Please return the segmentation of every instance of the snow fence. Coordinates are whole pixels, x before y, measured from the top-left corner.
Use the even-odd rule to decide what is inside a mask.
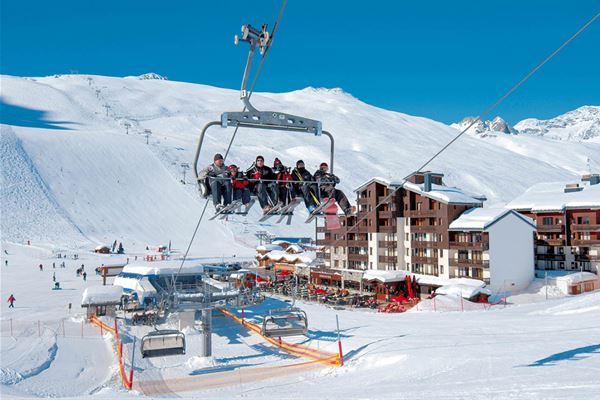
[[[120,375],[122,384],[125,389],[131,390],[133,383],[133,365],[128,374],[126,373],[123,360],[123,346],[119,336],[116,318],[114,322],[114,327],[110,327],[102,321],[98,319],[94,314],[90,319],[90,322],[100,327],[100,329],[112,333],[115,337],[115,343],[118,359]]]
[[[317,362],[334,366],[343,366],[343,359],[341,353],[332,353],[323,351],[304,345],[290,343],[277,339],[262,335],[260,327],[256,324],[250,322],[235,315],[227,309],[218,309],[221,313],[231,318],[243,326],[261,336],[264,340],[289,353],[298,356],[305,357]]]

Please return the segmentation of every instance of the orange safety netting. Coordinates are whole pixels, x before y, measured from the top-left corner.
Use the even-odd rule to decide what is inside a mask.
[[[224,309],[218,309],[221,313],[231,318],[245,327],[261,336],[264,339],[270,343],[294,355],[301,356],[326,364],[336,366],[341,366],[340,354],[332,353],[319,350],[305,345],[289,343],[278,339],[262,335],[261,328],[257,325],[241,318],[235,315],[228,310]]]
[[[92,323],[109,332],[115,336],[115,342],[118,359],[120,375],[123,387],[130,390],[133,384],[132,377],[133,367],[128,376],[125,370],[123,359],[123,346],[119,336],[116,320],[115,319],[115,323],[114,328],[109,326],[100,320],[94,315],[89,319]]]

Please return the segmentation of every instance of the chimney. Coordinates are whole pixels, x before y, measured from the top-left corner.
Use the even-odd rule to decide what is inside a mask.
[[[424,184],[423,188],[424,192],[430,192],[432,187],[432,178],[431,173],[430,171],[426,171],[423,173],[424,177]]]
[[[569,183],[571,184],[566,184],[564,188],[564,193],[578,192],[579,191],[583,190],[583,187],[580,187],[578,183]]]
[[[590,185],[595,185],[600,183],[600,174],[587,174],[582,176],[582,182],[589,182]]]

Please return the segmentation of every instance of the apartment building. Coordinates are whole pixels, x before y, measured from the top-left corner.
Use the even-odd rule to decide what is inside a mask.
[[[506,290],[521,289],[527,287],[534,277],[534,239],[536,228],[534,221],[512,210],[504,208],[473,208],[466,211],[449,225],[449,238],[450,278],[466,277],[481,280],[487,283],[491,290]]]
[[[586,271],[598,274],[600,270],[600,174],[589,174],[583,176],[580,182],[562,182],[540,183],[529,188],[526,192],[505,206],[537,221],[537,235],[535,257],[536,270],[547,270]]]

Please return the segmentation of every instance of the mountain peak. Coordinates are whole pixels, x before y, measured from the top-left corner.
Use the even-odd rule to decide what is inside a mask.
[[[519,122],[515,127],[521,133],[545,137],[557,140],[565,140],[582,141],[600,138],[600,106],[596,106],[586,105],[553,118],[545,120],[530,118]]]
[[[467,133],[474,135],[478,135],[483,137],[498,134],[496,133],[511,134],[519,133],[507,124],[508,123],[499,116],[497,116],[492,120],[482,121],[478,121],[467,130]],[[470,116],[463,119],[463,120],[457,123],[451,124],[452,127],[461,131],[474,122],[478,118]]]

